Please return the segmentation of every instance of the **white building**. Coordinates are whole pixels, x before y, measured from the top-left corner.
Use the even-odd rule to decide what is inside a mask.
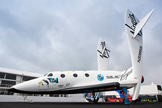
[[[152,85],[142,85],[140,89],[139,95],[147,95],[151,96],[158,95],[162,95],[162,90],[160,85],[157,85],[153,83],[150,84]],[[129,94],[132,95],[133,95],[133,89],[135,88],[131,88],[130,90],[129,88]]]
[[[25,81],[26,81],[39,77],[44,75],[36,73],[21,71],[13,69],[1,68],[0,66],[0,95],[9,95],[8,89],[10,89],[8,88],[16,84],[21,83]]]

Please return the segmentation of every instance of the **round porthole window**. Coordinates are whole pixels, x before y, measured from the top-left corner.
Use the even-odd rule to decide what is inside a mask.
[[[84,76],[89,77],[89,74],[87,73],[84,74],[86,75]]]
[[[60,75],[62,79],[63,78],[65,77],[65,74],[62,74]]]
[[[75,77],[79,76],[75,73],[75,74],[72,75]]]

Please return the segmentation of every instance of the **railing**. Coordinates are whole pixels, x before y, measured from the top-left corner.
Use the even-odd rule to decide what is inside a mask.
[[[3,87],[8,88],[9,88],[13,86],[14,85],[6,84],[0,84],[0,88],[1,87],[5,88]]]

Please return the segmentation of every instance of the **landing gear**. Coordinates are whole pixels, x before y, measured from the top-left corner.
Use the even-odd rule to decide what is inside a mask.
[[[27,96],[28,95],[23,95],[21,96],[25,99],[23,100],[26,100],[31,103],[33,103],[33,101],[28,99]]]
[[[87,93],[86,96],[86,101],[89,102],[97,103],[99,100],[100,96],[100,92],[93,92],[91,93]],[[89,95],[90,95],[90,96],[89,97]]]
[[[124,95],[125,95],[124,98],[124,104],[131,104],[131,102],[129,102],[129,100],[127,96],[128,96],[127,89],[127,87],[123,87]]]
[[[97,103],[99,99],[100,95],[100,92],[96,92],[99,94],[95,95],[95,92],[93,92],[93,103]]]

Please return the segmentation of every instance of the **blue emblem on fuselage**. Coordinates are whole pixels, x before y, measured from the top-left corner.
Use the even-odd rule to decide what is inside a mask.
[[[58,83],[58,78],[48,78],[51,83]]]
[[[102,74],[98,74],[97,77],[97,78],[99,81],[103,81],[104,80],[104,76]]]

